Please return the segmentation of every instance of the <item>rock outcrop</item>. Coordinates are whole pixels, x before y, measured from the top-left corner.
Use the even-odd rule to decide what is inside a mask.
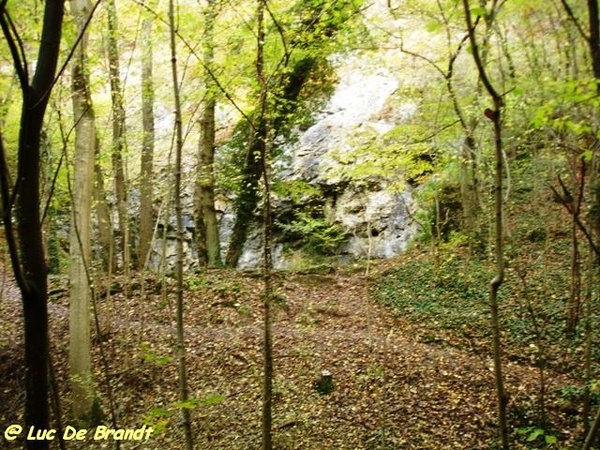
[[[343,176],[344,159],[355,150],[356,136],[366,131],[382,135],[416,111],[410,105],[384,115],[382,111],[387,108],[389,98],[398,88],[399,82],[395,77],[381,70],[373,74],[363,68],[368,66],[368,62],[358,57],[337,61],[340,82],[324,110],[317,115],[314,124],[300,134],[295,142],[285,146],[283,154],[275,164],[277,176],[286,181],[303,181],[318,188],[319,196],[315,199],[304,199],[304,203],[322,202],[327,220],[339,225],[347,236],[347,241],[340,250],[341,254],[353,258],[390,258],[402,252],[418,229],[410,214],[414,203],[408,185],[403,192],[394,192],[384,178],[372,177],[354,181]],[[262,261],[262,234],[256,226],[248,238],[239,266],[245,268],[260,265]],[[285,267],[289,265],[282,243],[274,245],[274,262],[277,267]],[[284,215],[276,209],[273,216],[278,217]]]
[[[338,225],[345,235],[346,241],[339,249],[342,261],[357,258],[390,258],[402,252],[418,229],[411,217],[413,199],[408,184],[400,191],[392,189],[391,182],[380,176],[350,177],[344,174],[346,168],[372,157],[367,153],[361,151],[359,158],[354,155],[363,134],[381,136],[416,113],[416,106],[407,103],[393,111],[390,107],[390,97],[398,90],[400,82],[395,76],[384,69],[370,70],[368,57],[347,56],[332,62],[336,65],[339,83],[323,110],[316,114],[313,125],[299,133],[294,142],[285,144],[281,156],[273,163],[277,179],[292,182],[297,180],[313,187],[312,192],[296,204],[289,199],[275,197],[273,214],[276,220],[285,222],[293,211],[311,205],[319,206],[327,222]],[[251,225],[238,267],[253,268],[260,266],[263,260],[263,236],[259,213],[255,223]],[[159,241],[155,245],[151,265],[157,267],[162,258],[166,258],[166,268],[174,266],[175,234],[167,231],[167,245],[165,250]],[[220,230],[223,253],[226,252],[234,216],[230,204],[220,203]],[[273,250],[273,261],[276,268],[293,267],[296,255],[291,255],[284,250],[284,236],[276,235]],[[193,269],[196,263],[196,255],[193,240],[193,221],[186,219],[185,269]],[[192,211],[191,194],[186,196],[186,211]]]

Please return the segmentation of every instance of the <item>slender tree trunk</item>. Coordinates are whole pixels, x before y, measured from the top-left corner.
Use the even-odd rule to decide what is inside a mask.
[[[596,443],[600,440],[600,409],[599,407],[592,421],[590,418],[593,409],[592,394],[590,387],[592,380],[595,376],[592,363],[594,347],[598,344],[595,342],[597,327],[593,326],[595,319],[593,300],[597,284],[597,264],[600,254],[596,246],[590,245],[592,251],[589,257],[587,275],[587,290],[585,298],[585,334],[584,377],[586,388],[582,413],[584,425],[585,440],[581,450],[589,450]],[[589,182],[589,186],[599,186],[600,171],[598,167],[600,163],[597,153],[592,162],[591,175]],[[592,227],[598,237],[598,232],[597,228],[600,218],[593,214],[591,218],[592,223]],[[593,243],[588,237],[588,241],[591,245]],[[581,222],[579,222],[579,228],[582,229]]]
[[[108,57],[112,107],[112,120],[113,128],[112,132],[113,142],[112,158],[115,193],[118,217],[123,267],[126,279],[128,279],[131,258],[130,252],[127,193],[123,156],[125,149],[125,109],[124,109],[120,75],[120,60],[117,37],[117,14],[115,0],[108,0]]]
[[[584,299],[584,327],[585,339],[584,362],[584,377],[586,389],[585,388],[582,412],[584,426],[584,431],[589,433],[590,425],[590,416],[592,408],[592,393],[590,388],[594,378],[593,357],[594,345],[595,347],[594,338],[595,330],[593,326],[594,317],[592,307],[592,299],[594,294],[595,282],[596,281],[595,272],[596,261],[593,253],[591,251],[588,257],[586,275],[586,291]]]
[[[272,320],[272,315],[271,310],[273,293],[272,280],[272,216],[270,196],[271,195],[270,184],[269,158],[266,150],[262,156],[263,165],[264,199],[263,209],[264,231],[264,291],[263,295],[264,315],[263,347],[264,361],[263,390],[263,399],[262,422],[263,450],[272,450],[272,406],[273,378],[274,374],[273,363]],[[267,150],[271,146],[267,144]]]
[[[588,38],[591,59],[592,61],[592,70],[596,83],[596,91],[600,96],[600,13],[598,0],[588,0],[589,40]],[[598,439],[600,427],[600,407],[589,429],[582,450],[586,450],[590,449],[594,441]],[[593,188],[594,188],[596,209],[600,209],[600,176],[598,172],[600,164],[596,164],[596,169],[593,174],[595,182]],[[600,217],[596,216],[592,225],[597,237],[600,236]],[[598,149],[599,145],[594,145],[594,160],[599,160]],[[597,129],[597,123],[594,123],[594,129]],[[588,316],[587,321],[591,320]]]
[[[169,0],[169,7],[170,44],[175,110],[176,144],[176,159],[174,171],[174,194],[176,221],[177,244],[176,257],[177,300],[176,305],[178,357],[179,367],[179,391],[181,403],[189,399],[189,392],[187,378],[186,355],[184,330],[183,277],[183,219],[181,197],[181,187],[182,155],[183,143],[181,110],[177,62],[177,56],[175,34],[175,19],[174,0]],[[186,450],[193,450],[194,446],[191,423],[191,414],[189,408],[183,407],[182,411]]]
[[[600,15],[598,0],[587,0],[588,8],[589,30],[589,44],[593,75],[597,82],[597,91],[600,95]]]
[[[96,139],[95,148],[94,181],[94,188],[93,197],[98,239],[98,243],[97,247],[99,251],[98,259],[101,263],[102,269],[105,273],[112,273],[112,269],[115,267],[114,254],[114,246],[112,229],[113,229],[111,217],[110,208],[107,202],[103,171],[99,161],[99,143]]]
[[[221,266],[220,244],[218,222],[215,205],[215,181],[214,168],[215,146],[215,108],[216,104],[214,99],[210,99],[205,106],[201,120],[201,133],[199,147],[196,192],[196,239],[200,262],[211,267]]]
[[[505,391],[501,360],[501,343],[500,320],[498,306],[498,292],[504,280],[504,243],[503,220],[503,167],[504,163],[502,141],[502,122],[501,114],[503,106],[502,98],[496,91],[489,80],[485,67],[479,52],[474,28],[471,18],[469,0],[463,0],[463,4],[472,51],[472,55],[482,82],[493,102],[493,109],[486,109],[484,115],[492,121],[494,129],[495,159],[494,205],[495,219],[495,245],[496,273],[489,286],[489,303],[491,315],[491,325],[493,340],[493,352],[494,368],[498,405],[498,413],[499,429],[502,447],[505,450],[509,449],[509,437],[507,413],[507,396]]]
[[[500,320],[498,308],[498,292],[504,280],[503,221],[502,189],[503,183],[503,158],[501,134],[501,103],[497,103],[495,98],[494,114],[495,156],[495,179],[494,192],[495,214],[495,243],[496,275],[490,283],[490,290],[489,301],[491,313],[491,323],[493,338],[493,353],[498,403],[499,425],[503,449],[509,449],[508,432],[507,405],[507,396],[505,392],[501,358],[501,341]]]
[[[221,260],[218,224],[215,207],[215,178],[214,171],[215,143],[215,109],[216,105],[214,81],[208,72],[205,77],[206,98],[200,122],[200,136],[198,150],[198,162],[196,180],[195,205],[196,231],[196,241],[200,263],[210,267],[221,266]],[[215,0],[209,0],[205,14],[203,49],[204,66],[208,69],[213,65],[214,57],[214,24],[216,17],[216,9]]]
[[[599,407],[596,414],[593,422],[587,434],[582,450],[587,450],[591,449],[594,441],[598,437],[598,433],[600,430],[600,407]]]
[[[581,263],[578,234],[578,223],[580,216],[584,193],[586,172],[586,164],[584,159],[574,156],[572,162],[572,179],[571,188],[574,196],[571,213],[571,268],[570,292],[569,299],[566,306],[566,334],[572,338],[578,326],[581,306]]]
[[[153,18],[149,16],[143,19],[141,36],[142,48],[142,114],[143,136],[141,163],[140,196],[139,239],[137,249],[137,267],[142,269],[145,265],[150,250],[153,234],[153,166],[155,133],[154,124],[154,98],[153,75],[153,51],[152,44]]]
[[[459,120],[465,135],[461,147],[460,169],[461,201],[463,212],[463,225],[470,239],[471,243],[478,239],[477,221],[476,218],[480,210],[479,189],[478,164],[477,160],[478,150],[474,135],[478,121],[474,118],[468,119],[465,115],[462,107],[461,107],[453,84],[454,66],[455,57],[458,56],[458,50],[457,53],[451,57],[448,71],[445,75],[446,79],[447,89],[452,100],[453,108]]]
[[[596,93],[600,96],[600,13],[598,0],[587,0],[588,10],[588,19],[589,29],[588,44],[591,60],[592,72],[596,82]],[[600,210],[600,174],[596,172],[594,176],[595,183],[592,187],[592,192],[594,192],[594,201],[596,206],[596,210]],[[593,217],[594,222],[592,226],[597,238],[600,238],[600,213]],[[595,160],[600,158],[598,145],[592,145]],[[596,116],[593,125],[595,132],[598,128],[597,117]],[[596,164],[596,170],[600,169],[600,164]]]
[[[94,113],[89,87],[89,80],[87,62],[87,33],[85,29],[88,18],[92,12],[92,6],[90,0],[72,0],[71,5],[71,12],[75,20],[79,34],[83,33],[75,58],[72,74],[73,110],[76,126],[75,149],[73,169],[74,175],[71,187],[72,201],[72,209],[70,235],[70,325],[69,358],[73,400],[72,406],[75,417],[79,419],[85,419],[90,417],[94,400],[91,365],[90,330],[90,312],[91,294],[89,282],[89,272],[91,257],[91,206],[93,190],[93,180],[96,137]]]
[[[0,183],[4,209],[3,220],[15,276],[22,295],[24,318],[25,356],[25,426],[40,429],[49,429],[48,389],[49,347],[47,297],[47,266],[45,260],[40,211],[40,139],[43,122],[56,71],[61,37],[64,9],[62,0],[46,0],[44,7],[43,25],[35,72],[31,83],[27,77],[27,69],[19,56],[17,40],[5,11],[6,2],[0,3],[0,25],[13,57],[13,62],[21,84],[23,98],[18,147],[18,163],[17,184],[11,192],[5,153],[0,134]],[[26,440],[26,449],[48,449],[48,441],[38,441]],[[13,191],[15,195],[14,211],[11,206]],[[13,217],[16,223],[16,234],[12,225]]]
[[[598,0],[588,0],[589,36],[589,45],[592,62],[592,69],[594,77],[596,80],[596,91],[600,96],[600,13]],[[587,450],[591,447],[594,441],[598,439],[600,427],[600,407],[589,430],[582,449]],[[596,169],[594,172],[594,177],[595,181],[594,186],[596,209],[600,209],[600,176],[597,169],[600,168],[600,164],[596,164]],[[592,219],[596,222],[592,225],[597,237],[600,236],[600,217],[597,216]],[[594,153],[594,158],[596,161],[600,158],[598,154],[598,145],[593,145]],[[597,129],[597,124],[596,122],[594,128]]]
[[[263,372],[262,436],[262,450],[269,450],[273,449],[272,436],[272,407],[273,371],[272,316],[271,312],[272,290],[272,236],[269,164],[272,137],[269,130],[268,89],[267,81],[264,71],[264,45],[265,39],[264,20],[265,4],[264,0],[257,0],[257,51],[256,66],[257,78],[260,88],[260,104],[259,125],[256,129],[256,139],[260,144],[259,163],[264,186],[263,214],[264,238],[264,280],[263,305],[264,309],[263,352],[264,363]]]

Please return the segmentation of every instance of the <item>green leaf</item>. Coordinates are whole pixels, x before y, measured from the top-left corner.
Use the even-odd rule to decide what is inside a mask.
[[[482,6],[478,6],[471,9],[471,11],[472,15],[477,16],[485,16],[487,13],[486,8]]]
[[[528,436],[527,441],[530,442],[535,441],[539,436],[544,434],[544,430],[537,428]]]
[[[161,407],[157,407],[150,410],[148,414],[152,417],[162,417],[160,418],[170,417],[172,414],[172,412],[165,408]]]
[[[153,426],[153,434],[158,435],[165,433],[169,424],[169,420],[167,419],[162,419],[150,424]]]
[[[546,435],[545,438],[545,443],[549,445],[555,444],[557,443],[557,439],[556,436],[550,435]]]
[[[425,27],[428,32],[433,32],[431,33],[438,31],[442,28],[442,24],[438,21],[431,21],[427,23]]]
[[[195,409],[198,405],[198,399],[194,398],[190,398],[186,400],[173,403],[173,407],[181,409],[185,408],[186,409]]]
[[[218,394],[214,394],[209,396],[202,399],[202,404],[207,405],[213,405],[221,403],[225,400],[224,396]]]

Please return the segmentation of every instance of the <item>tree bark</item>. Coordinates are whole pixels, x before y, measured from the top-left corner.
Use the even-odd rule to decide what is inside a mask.
[[[589,39],[590,55],[591,53],[593,75],[596,80],[596,92],[600,96],[600,21],[598,0],[588,0],[588,11],[590,35]],[[599,409],[585,439],[583,450],[590,449],[594,441],[598,439],[598,431],[600,428],[600,409]],[[595,174],[595,197],[596,208],[600,210],[600,176],[597,171]],[[600,236],[600,217],[596,217],[594,226],[593,227],[596,231],[597,237]],[[598,146],[594,144],[594,157],[596,160],[600,159],[598,152]],[[588,316],[587,321],[592,320]],[[600,167],[599,163],[596,167]]]
[[[11,248],[11,260],[16,279],[22,295],[24,318],[25,352],[25,426],[40,429],[49,429],[48,391],[49,345],[47,299],[47,266],[45,260],[40,211],[40,139],[43,122],[57,67],[64,14],[63,0],[46,0],[44,8],[43,25],[35,72],[31,83],[28,78],[28,70],[17,51],[11,51],[14,65],[21,84],[23,99],[18,145],[17,180],[11,193],[4,146],[0,144],[0,159],[2,167],[0,173],[4,211],[3,218],[7,239]],[[8,23],[8,14],[5,1],[0,6],[0,25],[7,42],[15,48],[17,39]],[[26,449],[48,449],[48,441],[26,441]],[[12,225],[13,217],[16,223],[16,235]],[[10,206],[14,194],[14,209]]]
[[[264,185],[263,218],[264,245],[263,250],[264,255],[263,270],[264,281],[263,302],[263,391],[262,414],[262,450],[269,450],[273,449],[272,436],[273,358],[272,325],[271,303],[272,299],[272,238],[269,161],[272,139],[269,129],[268,88],[264,70],[264,44],[265,40],[264,19],[265,5],[264,0],[257,0],[257,51],[256,66],[257,80],[260,87],[259,116],[259,126],[257,130],[256,140],[260,142],[260,152],[257,156]]]
[[[592,62],[592,69],[594,77],[597,82],[597,93],[600,93],[600,21],[598,0],[588,0],[589,36],[589,45]]]
[[[141,36],[142,48],[142,114],[143,136],[141,163],[140,196],[139,239],[137,249],[137,268],[145,267],[151,245],[153,234],[153,166],[155,133],[154,118],[153,58],[152,38],[153,18],[149,16],[143,19]]]
[[[175,13],[174,0],[169,0],[169,7],[170,46],[173,90],[174,95],[176,139],[174,177],[174,193],[177,241],[176,254],[176,264],[177,296],[176,307],[178,368],[179,372],[179,390],[180,402],[185,403],[189,398],[189,391],[187,377],[186,355],[184,330],[183,277],[183,219],[181,197],[181,187],[182,155],[183,145],[181,109],[177,63],[177,56],[175,34]],[[186,407],[181,407],[186,449],[193,450],[194,446],[191,423],[191,416],[190,409]]]
[[[261,146],[263,142],[257,139],[253,135],[250,140],[242,173],[241,190],[234,203],[235,217],[235,221],[233,226],[226,257],[226,265],[230,267],[236,267],[241,256],[250,224],[254,218],[254,212],[259,200],[258,187],[258,182],[260,178],[260,166],[257,154],[261,153]]]
[[[95,150],[94,179],[94,200],[98,241],[99,254],[97,259],[101,261],[102,269],[105,272],[111,274],[114,267],[115,267],[114,242],[112,230],[113,228],[110,209],[106,199],[106,192],[103,171],[99,161],[99,144],[96,140]]]
[[[123,156],[125,148],[125,109],[124,109],[120,75],[120,60],[117,37],[117,14],[115,0],[108,0],[108,59],[112,106],[112,137],[113,141],[112,158],[115,194],[119,224],[119,229],[123,268],[127,279],[131,258],[130,253],[127,193]]]
[[[489,286],[489,303],[491,320],[490,324],[492,332],[494,369],[498,406],[498,413],[499,431],[503,450],[509,449],[509,435],[507,413],[507,397],[504,386],[501,356],[501,341],[500,320],[498,306],[498,292],[504,280],[504,241],[503,218],[503,167],[504,163],[502,141],[502,120],[501,116],[503,105],[503,99],[497,92],[489,80],[485,67],[479,52],[474,28],[471,18],[469,0],[463,0],[463,4],[472,51],[472,55],[478,71],[480,79],[493,102],[493,109],[486,109],[484,115],[492,121],[494,130],[495,166],[494,196],[495,234],[495,245],[494,251],[496,262],[496,273]]]
[[[87,33],[85,29],[88,18],[92,12],[92,6],[90,0],[72,0],[71,5],[71,13],[77,25],[78,31],[82,36],[75,58],[72,73],[73,111],[75,123],[75,150],[73,168],[74,175],[71,187],[72,207],[70,234],[70,324],[69,359],[72,388],[72,412],[77,419],[85,419],[90,417],[94,400],[91,366],[90,315],[91,293],[90,289],[91,233],[91,205],[93,190],[94,161],[96,140],[95,121],[92,101],[89,89],[89,80],[87,62]]]
[[[584,196],[586,173],[586,163],[584,159],[577,155],[573,155],[571,164],[572,166],[572,177],[571,189],[573,193],[573,202],[571,211],[571,241],[570,294],[566,306],[566,332],[569,337],[573,337],[579,324],[581,304],[581,291],[582,287],[581,272],[581,260],[578,235],[579,229],[577,224],[580,219],[581,212]]]
[[[214,81],[208,72],[205,77],[206,97],[200,121],[200,136],[198,150],[198,162],[196,178],[195,207],[195,217],[196,243],[200,263],[212,267],[221,266],[221,256],[218,223],[215,206],[215,176],[214,172],[215,144],[215,114],[216,102]],[[215,0],[209,0],[205,13],[204,28],[203,51],[204,66],[208,69],[213,65],[214,57],[214,24],[216,17],[216,9]]]

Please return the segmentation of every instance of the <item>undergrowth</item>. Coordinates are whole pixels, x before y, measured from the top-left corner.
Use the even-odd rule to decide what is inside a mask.
[[[372,284],[372,292],[377,300],[395,313],[419,325],[424,331],[421,337],[425,341],[443,342],[486,354],[490,349],[490,337],[488,296],[489,284],[493,276],[493,262],[468,256],[464,251],[456,250],[439,254],[417,252],[406,254],[396,266],[380,275]],[[536,365],[540,351],[562,356],[548,363],[564,364],[563,353],[579,352],[583,343],[581,331],[572,337],[567,337],[564,331],[565,295],[565,280],[561,272],[564,266],[546,261],[543,270],[539,267],[537,272],[522,261],[517,261],[514,265],[509,264],[506,270],[505,280],[499,292],[499,299],[503,342],[508,359]]]
[[[404,262],[381,276],[374,285],[375,296],[381,303],[392,308],[398,313],[404,315],[430,329],[448,329],[460,331],[467,322],[471,328],[484,329],[486,318],[486,279],[490,276],[489,271],[477,260],[468,261],[455,255],[449,255],[438,262],[430,254],[416,254],[406,258]]]
[[[504,282],[499,293],[503,360],[505,364],[509,362],[535,367],[546,372],[546,414],[540,419],[539,392],[532,392],[511,402],[510,409],[513,439],[527,449],[561,449],[560,443],[568,437],[561,432],[562,425],[575,417],[581,422],[584,404],[588,402],[594,412],[600,404],[600,383],[596,374],[586,384],[584,370],[585,338],[585,324],[583,317],[575,334],[570,336],[565,331],[566,302],[569,294],[569,272],[568,243],[563,240],[555,240],[551,242],[522,244],[518,251],[513,251],[507,262]],[[481,356],[483,363],[491,357],[491,333],[489,321],[488,288],[494,274],[493,261],[472,257],[461,247],[437,252],[409,252],[392,268],[382,273],[372,281],[371,291],[375,299],[395,314],[410,322],[417,331],[422,342],[445,346],[450,345]],[[573,383],[560,388],[552,388],[552,379],[559,373],[568,377]],[[592,375],[600,372],[600,359],[597,351],[592,351]],[[590,327],[593,334],[598,328],[598,315],[595,309]],[[592,307],[597,309],[597,300],[593,298]]]

